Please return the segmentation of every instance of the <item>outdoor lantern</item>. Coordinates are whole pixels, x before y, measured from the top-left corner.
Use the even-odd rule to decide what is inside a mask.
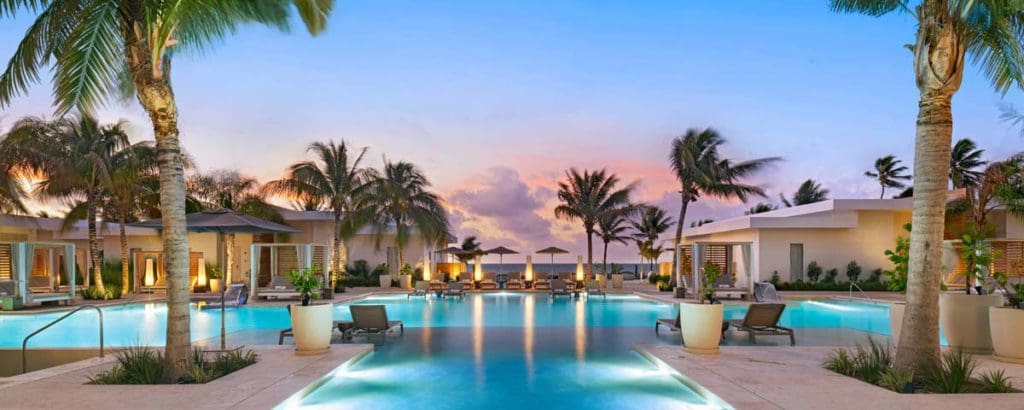
[[[426,281],[430,281],[431,279],[431,269],[429,257],[424,256],[422,271],[423,273],[423,280]]]
[[[154,266],[153,259],[147,257],[146,262],[145,274],[144,285],[147,287],[151,287],[155,284],[154,271]]]
[[[197,288],[205,288],[207,284],[207,279],[205,263],[204,258],[199,258],[198,263],[198,269],[196,285]]]
[[[474,281],[482,281],[483,277],[483,273],[481,263],[481,255],[476,255],[474,262]]]
[[[579,281],[583,281],[584,279],[585,271],[584,273],[583,262],[583,256],[579,254],[578,259],[576,271],[576,280]]]
[[[526,281],[534,281],[534,275],[532,261],[532,256],[527,254],[526,259],[526,265],[524,274]]]

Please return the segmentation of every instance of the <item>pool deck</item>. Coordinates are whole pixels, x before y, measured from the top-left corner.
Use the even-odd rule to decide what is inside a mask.
[[[246,346],[259,354],[259,361],[254,365],[203,385],[85,385],[87,377],[110,368],[114,362],[114,357],[96,358],[9,378],[0,378],[0,396],[3,409],[84,409],[137,408],[170,409],[188,408],[201,409],[265,409],[272,408],[344,364],[373,351],[373,344],[333,344],[329,353],[313,356],[298,356],[293,351],[293,346],[260,345]]]
[[[679,346],[645,346],[635,347],[642,353],[648,353],[738,409],[870,409],[874,408],[897,409],[961,409],[982,406],[986,409],[1020,409],[1024,399],[1024,393],[998,394],[900,394],[828,371],[820,365],[835,348],[829,347],[722,347],[718,355],[699,355],[686,352]],[[980,371],[1002,368],[1018,387],[1024,384],[1024,366],[997,362],[986,356],[977,356]]]

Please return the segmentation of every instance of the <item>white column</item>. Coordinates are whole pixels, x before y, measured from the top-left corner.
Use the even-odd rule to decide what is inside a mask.
[[[258,284],[257,280],[258,274],[258,244],[251,244],[250,249],[250,298],[254,300],[257,298],[257,290]]]
[[[748,278],[748,289],[751,295],[753,295],[755,282],[760,280],[759,275],[756,273],[756,269],[753,264],[753,247],[752,243],[749,243],[741,245],[741,250],[743,261]]]
[[[691,260],[692,266],[691,271],[692,281],[695,296],[698,301],[700,300],[699,292],[701,287],[702,277],[700,274],[700,270],[702,255],[702,248],[700,244],[694,241],[691,248]]]

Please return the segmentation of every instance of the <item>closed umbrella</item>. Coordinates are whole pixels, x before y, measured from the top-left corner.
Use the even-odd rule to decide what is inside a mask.
[[[549,275],[554,273],[554,255],[559,254],[568,254],[569,251],[560,248],[552,247],[545,248],[536,252],[536,253],[541,254],[547,254],[551,255],[551,263]]]

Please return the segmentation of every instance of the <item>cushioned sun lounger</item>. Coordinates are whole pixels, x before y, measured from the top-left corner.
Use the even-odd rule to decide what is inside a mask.
[[[551,282],[551,287],[550,292],[553,296],[556,295],[571,295],[571,291],[568,289],[567,284],[564,280],[560,279],[552,279]]]
[[[505,285],[506,289],[515,290],[522,289],[524,288],[524,284],[521,278],[521,274],[518,272],[512,272],[508,274],[508,280]]]
[[[586,288],[586,292],[588,296],[599,296],[606,297],[606,295],[600,288],[600,282],[596,280],[587,280],[585,283]]]
[[[497,274],[492,272],[486,272],[484,279],[480,283],[480,290],[493,290],[498,289],[498,284],[496,280]]]
[[[464,293],[464,284],[460,282],[450,282],[447,288],[444,292],[444,296],[458,297],[462,297]]]
[[[427,296],[429,291],[430,283],[426,281],[417,281],[414,290],[407,295],[407,298],[411,298],[413,296]]]

